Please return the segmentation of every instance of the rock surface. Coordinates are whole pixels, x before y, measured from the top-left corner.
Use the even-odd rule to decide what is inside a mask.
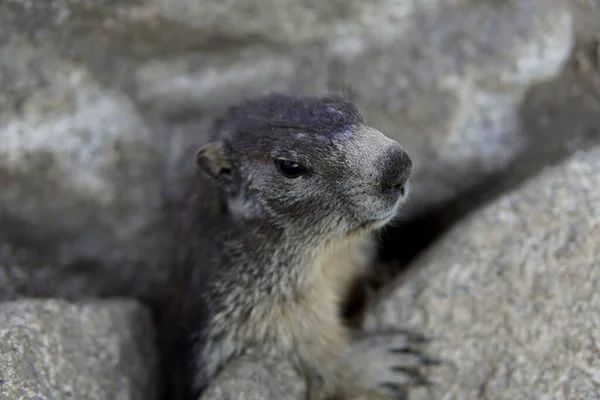
[[[436,398],[469,400],[474,399],[597,399],[600,391],[600,232],[600,147],[577,154],[564,163],[545,172],[516,190],[479,210],[449,232],[414,264],[416,273],[373,310],[366,325],[370,330],[380,326],[412,326],[437,338],[431,346],[432,353],[441,358],[445,363],[430,372],[430,379],[434,384],[432,392],[416,391],[412,395],[414,400]]]
[[[289,363],[273,357],[266,357],[259,353],[244,356],[230,363],[216,378],[207,389],[201,400],[219,400],[223,399],[236,400],[297,400],[303,398],[305,387],[303,380],[297,375]]]
[[[78,305],[59,300],[20,300],[0,304],[0,399],[47,400],[53,399],[110,400],[157,400],[157,360],[153,333],[149,313],[135,302],[127,300],[101,301]]]
[[[0,50],[0,78],[3,82],[0,117],[0,173],[2,192],[0,198],[0,234],[13,246],[25,246],[38,257],[23,263],[31,265],[48,262],[58,266],[53,269],[22,269],[23,280],[15,276],[4,285],[10,289],[26,285],[35,289],[25,293],[39,295],[86,293],[79,280],[94,281],[96,287],[105,289],[117,282],[134,283],[136,278],[130,265],[140,261],[140,254],[158,247],[157,221],[161,214],[164,159],[151,131],[131,100],[121,93],[101,87],[83,66],[61,59],[48,49],[33,45],[14,34]],[[104,265],[115,265],[108,281]],[[85,268],[85,277],[80,273]],[[49,281],[52,285],[42,286]]]
[[[192,167],[191,154],[204,139],[208,123],[230,103],[272,90],[320,93],[339,90],[354,98],[370,122],[401,142],[414,159],[413,209],[405,210],[406,218],[446,200],[491,172],[506,165],[526,145],[515,110],[525,90],[538,81],[556,75],[566,59],[572,46],[571,18],[561,0],[496,1],[484,0],[291,1],[262,0],[252,5],[242,1],[149,0],[145,1],[6,0],[0,3],[0,213],[0,253],[9,269],[0,273],[0,297],[9,298],[15,293],[33,295],[132,295],[151,298],[167,264],[158,256],[164,252],[163,208],[180,189],[182,180]],[[55,265],[31,270],[19,265]]]

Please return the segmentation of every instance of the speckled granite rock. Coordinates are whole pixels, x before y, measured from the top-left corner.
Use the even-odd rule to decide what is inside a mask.
[[[26,400],[76,399],[87,400],[158,400],[157,386],[158,362],[154,346],[154,336],[149,313],[135,302],[124,300],[102,301],[78,305],[59,300],[24,300],[0,304],[0,399],[13,400],[19,399]]]
[[[285,1],[261,13],[247,7],[236,8],[240,3],[203,3],[201,7],[192,2],[181,0],[168,3],[186,12],[171,11],[171,15],[194,26],[209,26],[209,20],[224,23],[219,29],[221,40],[239,41],[237,30],[251,31],[265,42],[254,48],[239,45],[215,58],[200,57],[193,59],[182,57],[150,63],[137,71],[138,98],[147,106],[167,115],[193,109],[210,115],[240,97],[253,95],[269,90],[291,89],[311,93],[339,90],[354,98],[369,121],[403,144],[414,159],[412,200],[402,214],[408,217],[442,203],[485,176],[506,166],[527,144],[516,112],[524,92],[534,84],[557,74],[569,56],[572,46],[571,18],[562,0],[492,1],[431,1],[335,2],[322,7],[305,0],[290,9]],[[293,31],[291,20],[304,22],[303,29]],[[152,16],[158,1],[143,7]],[[227,30],[228,24],[237,25],[235,29]],[[273,51],[273,43],[278,43],[278,51]],[[278,21],[269,24],[270,16]]]
[[[506,165],[525,144],[515,111],[524,91],[536,82],[557,74],[572,48],[571,18],[560,0],[485,0],[285,1],[261,0],[253,4],[241,1],[150,0],[146,1],[7,0],[0,3],[0,208],[0,240],[13,270],[1,274],[0,287],[31,295],[131,295],[152,297],[167,263],[159,257],[168,243],[163,235],[163,206],[180,189],[181,181],[193,166],[192,153],[204,139],[208,123],[229,104],[272,90],[318,93],[341,90],[354,98],[370,122],[401,142],[414,160],[413,200],[402,214],[408,217],[448,199],[486,174]],[[19,265],[49,265],[54,268],[24,268]]]
[[[449,232],[414,264],[416,273],[373,310],[366,325],[371,329],[377,326],[413,326],[438,338],[431,346],[431,351],[444,360],[444,364],[431,372],[430,379],[434,384],[432,393],[414,391],[412,399],[491,399],[502,400],[525,399],[551,400],[566,399],[598,399],[600,395],[600,211],[600,147],[578,154],[476,212]]]
[[[132,265],[140,261],[141,254],[160,248],[157,224],[161,215],[164,162],[161,145],[130,99],[122,93],[101,87],[84,66],[60,58],[47,48],[37,47],[15,34],[0,49],[0,77],[2,85],[0,100],[0,177],[2,192],[0,199],[0,237],[5,236],[12,245],[30,248],[37,258],[22,261],[34,267],[23,267],[22,277],[3,283],[10,290],[22,286],[28,289],[25,293],[38,296],[67,295],[85,293],[87,284],[92,281],[96,291],[111,290],[119,294],[121,287],[110,287],[117,282],[132,287],[143,284]],[[57,266],[50,269],[36,267],[47,262]],[[105,265],[113,266],[110,276],[106,274]],[[13,257],[10,264],[20,264]],[[144,281],[151,280],[152,276],[145,276]]]
[[[295,372],[289,363],[275,358],[270,358],[257,353],[244,356],[230,363],[216,378],[208,388],[202,397],[202,400],[219,400],[223,399],[236,400],[294,400],[303,398],[305,387],[304,382]]]

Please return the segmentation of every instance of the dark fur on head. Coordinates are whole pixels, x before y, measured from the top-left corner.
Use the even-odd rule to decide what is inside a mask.
[[[411,161],[398,144],[367,125],[355,106],[336,95],[320,97],[296,97],[279,94],[272,94],[249,101],[230,109],[215,125],[213,134],[214,142],[206,146],[221,151],[197,160],[206,173],[212,176],[229,195],[229,204],[234,214],[243,219],[271,219],[279,224],[294,225],[302,231],[307,223],[315,229],[334,230],[334,226],[342,230],[354,229],[369,223],[387,219],[387,214],[394,206],[397,196],[384,194],[387,186],[404,185],[410,172]],[[307,172],[297,179],[287,179],[277,172],[276,164],[280,162],[295,163]],[[223,174],[215,174],[214,164],[222,167]]]
[[[336,95],[329,95],[322,97],[297,97],[275,93],[259,98],[253,99],[232,107],[215,123],[214,128],[215,137],[226,138],[235,132],[239,139],[262,137],[266,136],[272,139],[275,132],[284,130],[303,131],[310,133],[324,135],[332,135],[346,131],[354,126],[364,123],[363,117],[359,113],[355,105]]]

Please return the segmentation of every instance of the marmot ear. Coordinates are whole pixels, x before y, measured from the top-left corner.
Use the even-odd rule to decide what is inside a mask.
[[[195,155],[196,159],[196,163],[201,170],[220,184],[223,184],[231,182],[233,175],[233,166],[228,157],[222,142],[221,141],[207,143],[198,149]]]

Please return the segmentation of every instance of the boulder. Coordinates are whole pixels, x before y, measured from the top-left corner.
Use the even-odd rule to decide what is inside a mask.
[[[2,280],[0,286],[9,290],[23,286],[24,294],[40,296],[91,294],[129,294],[148,291],[147,284],[153,277],[140,273],[141,254],[160,249],[159,221],[161,214],[164,166],[164,149],[131,100],[120,92],[102,87],[84,66],[60,58],[46,47],[36,46],[15,34],[0,49],[0,78],[3,82],[0,117],[0,178],[2,189],[0,200],[0,239],[4,237],[4,255],[27,248],[29,258],[8,257],[3,260],[5,265],[31,265],[36,267],[23,267],[19,274],[4,273],[13,279]],[[113,266],[108,276],[106,266]],[[48,263],[54,267],[39,267]]]
[[[579,153],[482,208],[454,227],[415,262],[410,276],[400,277],[401,282],[369,314],[366,323],[367,330],[388,327],[410,327],[435,337],[429,351],[443,363],[428,372],[432,391],[416,390],[411,395],[414,400],[437,398],[466,400],[487,398],[500,400],[519,399],[597,399],[600,392],[600,253],[600,147]]]
[[[236,400],[295,400],[302,399],[305,392],[305,384],[301,377],[297,374],[288,361],[265,353],[257,352],[244,355],[228,364],[209,386],[203,395],[201,400],[219,400],[223,399]]]
[[[12,0],[0,2],[0,138],[0,241],[4,265],[15,266],[1,274],[0,288],[18,288],[21,294],[40,296],[129,295],[152,300],[167,268],[168,232],[165,228],[166,208],[181,191],[182,183],[193,167],[193,153],[205,140],[209,123],[229,105],[270,90],[314,94],[341,91],[356,102],[369,122],[402,143],[414,161],[412,200],[401,216],[410,218],[450,199],[488,174],[505,167],[526,144],[516,112],[524,92],[534,84],[559,73],[572,48],[571,16],[561,0],[499,1],[495,0],[277,1],[227,1],[163,0],[133,1]],[[24,268],[19,265],[52,266]]]
[[[23,299],[0,304],[0,399],[42,400],[71,398],[85,400],[158,400],[158,358],[156,354],[154,333],[149,312],[132,300],[109,300],[78,304],[69,303],[63,300],[42,300]]]

